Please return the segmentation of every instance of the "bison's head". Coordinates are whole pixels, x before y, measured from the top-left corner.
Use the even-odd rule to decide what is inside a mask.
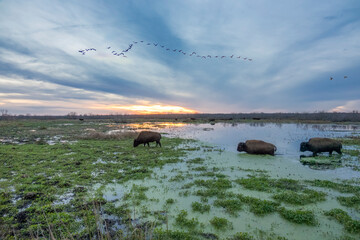
[[[138,140],[134,139],[133,147],[137,147],[140,143]]]
[[[241,142],[238,144],[237,151],[242,152],[240,151],[245,151],[246,147],[246,144],[243,142]]]
[[[300,151],[303,152],[308,150],[308,143],[306,142],[302,142],[300,145]]]

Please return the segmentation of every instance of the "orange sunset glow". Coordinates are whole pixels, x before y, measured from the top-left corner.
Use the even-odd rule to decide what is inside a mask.
[[[112,106],[108,108],[115,109],[121,109],[131,111],[136,114],[163,114],[172,113],[176,114],[189,113],[189,114],[198,113],[197,111],[190,109],[178,106],[164,105],[132,105],[128,106]]]

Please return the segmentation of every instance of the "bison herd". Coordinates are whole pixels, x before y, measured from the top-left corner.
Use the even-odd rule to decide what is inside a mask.
[[[328,152],[331,156],[333,151],[337,152],[338,154],[342,154],[341,149],[342,149],[342,145],[339,141],[327,138],[312,138],[307,142],[302,142],[300,145],[300,151],[302,152],[307,151],[311,151],[315,157],[319,153],[324,152]],[[249,154],[264,154],[275,155],[275,152],[277,149],[275,145],[259,140],[248,140],[245,142],[240,142],[237,147],[237,151],[241,152],[243,151]],[[133,146],[136,147],[141,144],[150,146],[149,143],[152,142],[156,142],[156,147],[158,144],[161,148],[160,138],[161,140],[161,134],[156,132],[148,131],[142,131],[134,141]]]

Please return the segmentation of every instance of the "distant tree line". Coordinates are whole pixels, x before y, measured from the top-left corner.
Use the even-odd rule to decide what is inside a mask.
[[[157,120],[157,119],[173,121],[194,121],[198,120],[207,121],[212,121],[219,120],[217,121],[246,120],[277,120],[300,121],[319,121],[342,122],[360,122],[360,112],[355,110],[352,112],[329,112],[321,111],[309,113],[308,112],[296,113],[252,113],[213,113],[209,114],[205,113],[199,114],[155,114],[147,115],[117,114],[99,115],[88,113],[90,114],[78,114],[75,112],[71,112],[66,115],[60,115],[56,116],[50,115],[40,115],[42,116],[28,114],[24,115],[13,115],[4,109],[0,109],[0,120],[19,119],[42,119],[46,120],[65,119],[77,119],[81,120],[94,119],[112,119],[118,122],[130,122],[134,120]]]

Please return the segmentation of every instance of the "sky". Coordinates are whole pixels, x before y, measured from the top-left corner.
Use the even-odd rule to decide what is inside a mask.
[[[211,0],[164,0],[150,1],[84,0],[80,1],[66,0],[0,0],[0,109],[12,114],[64,115],[70,112],[81,114],[184,113],[308,112],[323,111],[349,112],[360,109],[360,0],[304,0],[300,1],[278,0]],[[97,51],[85,51],[85,55],[78,51],[92,48]]]

